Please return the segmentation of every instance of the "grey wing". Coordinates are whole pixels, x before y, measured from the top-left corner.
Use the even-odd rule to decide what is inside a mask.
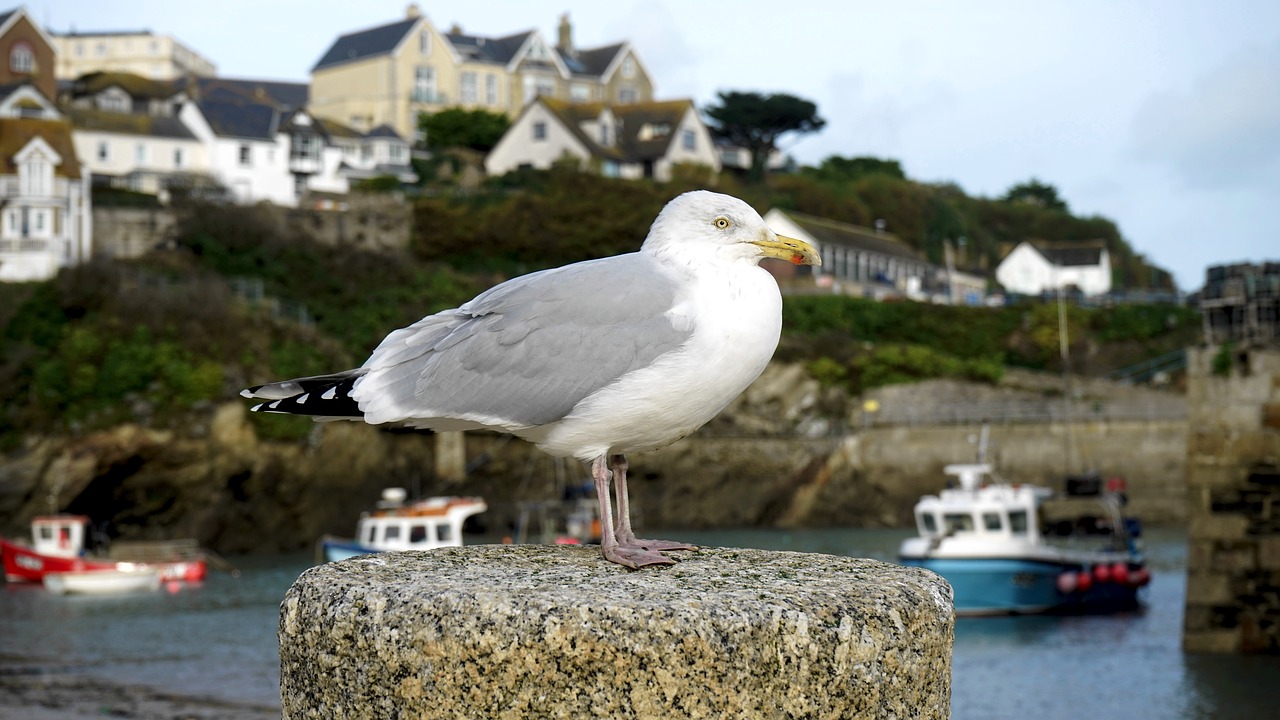
[[[363,366],[369,371],[357,383],[353,394],[369,423],[404,422],[430,427],[432,418],[462,420],[482,426],[513,430],[546,424],[562,418],[584,397],[683,345],[693,330],[687,320],[671,312],[681,300],[676,279],[646,255],[635,253],[530,274],[496,286],[460,308],[433,315],[387,336]]]

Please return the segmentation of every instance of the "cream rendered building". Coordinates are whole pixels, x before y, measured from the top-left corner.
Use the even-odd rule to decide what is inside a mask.
[[[153,34],[150,30],[119,32],[62,33],[52,35],[57,56],[55,74],[58,79],[75,79],[92,72],[109,71],[130,73],[155,80],[172,80],[189,75],[211,77],[216,75],[216,66],[198,53],[170,36]]]
[[[513,119],[528,102],[540,95],[578,102],[630,103],[652,100],[653,89],[649,74],[628,42],[582,51],[573,47],[568,17],[561,17],[557,46],[551,46],[536,29],[498,38],[467,35],[459,27],[443,33],[412,4],[404,20],[344,35],[335,40],[311,71],[310,110],[363,131],[386,123],[404,138],[417,138],[419,114],[457,107],[504,113]]]

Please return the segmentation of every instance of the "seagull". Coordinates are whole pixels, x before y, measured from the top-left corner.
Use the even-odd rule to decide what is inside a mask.
[[[344,419],[441,431],[487,429],[514,434],[556,457],[573,457],[589,463],[600,509],[602,557],[631,569],[676,562],[661,551],[697,549],[685,543],[637,538],[631,529],[626,455],[662,448],[694,432],[740,395],[768,364],[780,340],[782,300],[777,282],[758,262],[767,257],[820,266],[817,250],[803,241],[775,234],[750,205],[732,196],[701,190],[674,197],[659,213],[639,251],[535,272],[500,283],[459,307],[436,313],[388,334],[361,367],[332,374],[269,383],[244,390],[242,396],[264,400],[253,411],[310,415],[319,420]],[[616,525],[610,498],[611,482],[617,502]]]

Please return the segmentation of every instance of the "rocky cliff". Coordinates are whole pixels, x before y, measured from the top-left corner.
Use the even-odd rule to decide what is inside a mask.
[[[418,494],[477,494],[486,497],[491,510],[478,518],[487,531],[501,534],[515,519],[520,501],[554,499],[559,484],[588,479],[577,461],[556,462],[521,441],[490,433],[467,434],[468,475],[453,484],[435,479],[433,435],[388,431],[352,423],[318,424],[305,442],[267,442],[256,435],[243,403],[221,404],[182,428],[162,429],[125,425],[79,437],[31,437],[0,461],[0,533],[23,536],[31,516],[57,510],[87,514],[119,539],[191,537],[222,553],[287,551],[308,548],[321,533],[350,534],[359,511],[372,505],[383,487],[402,486]],[[698,434],[659,451],[632,457],[633,492],[645,523],[652,527],[719,527],[831,525],[888,526],[909,523],[911,506],[920,494],[942,487],[942,464],[973,459],[972,426],[872,427],[860,425],[862,406],[834,390],[822,388],[797,365],[774,364],[735,404]],[[1131,494],[1154,522],[1181,522],[1186,421],[1088,423],[1080,427],[1078,441],[1108,467],[1119,467],[1130,480]],[[1060,425],[997,426],[993,432],[1007,470],[1031,481],[1046,481],[1062,473]],[[989,392],[958,384],[885,389],[880,402],[928,407]],[[1010,386],[1000,396],[1052,398],[1042,391]]]

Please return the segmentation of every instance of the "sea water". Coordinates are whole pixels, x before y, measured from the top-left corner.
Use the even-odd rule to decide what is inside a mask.
[[[1145,540],[1154,580],[1146,591],[1144,610],[1100,616],[963,618],[957,621],[952,684],[952,717],[956,720],[1119,718],[1204,718],[1246,720],[1280,717],[1280,658],[1185,654],[1180,649],[1185,580],[1186,536],[1180,532],[1154,531]],[[291,582],[313,562],[310,555],[238,558],[239,578],[215,572],[202,584],[174,586],[158,593],[112,597],[53,596],[38,586],[0,586],[0,657],[11,670],[74,672],[113,682],[154,687],[173,694],[277,707],[279,675],[276,633],[279,604]],[[702,544],[849,555],[892,561],[904,530],[831,530],[655,531],[650,534]]]

